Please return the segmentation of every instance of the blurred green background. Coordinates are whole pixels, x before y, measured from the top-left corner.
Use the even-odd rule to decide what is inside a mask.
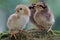
[[[33,3],[35,3],[39,1],[40,0],[0,0],[0,32],[2,32],[8,30],[7,25],[6,25],[8,17],[13,13],[15,12],[15,9],[16,5],[20,4],[24,4],[28,6]],[[55,18],[55,23],[53,27],[53,30],[60,30],[60,3],[59,5],[60,1],[60,0],[45,0],[45,1],[49,6],[54,14]]]

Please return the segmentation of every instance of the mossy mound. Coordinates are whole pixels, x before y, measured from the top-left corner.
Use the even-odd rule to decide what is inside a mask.
[[[16,39],[13,37],[12,38],[9,32],[0,33],[0,40],[56,40],[60,40],[60,31],[55,31],[56,35],[51,35],[53,34],[48,33],[45,31],[41,32],[43,31],[35,30],[31,30],[33,31],[19,33],[16,34]]]

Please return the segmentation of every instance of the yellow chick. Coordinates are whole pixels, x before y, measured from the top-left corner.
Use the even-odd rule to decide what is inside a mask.
[[[30,10],[29,9],[26,5],[23,5],[19,4],[21,5],[17,5],[16,10],[17,11],[13,14],[9,16],[7,23],[7,25],[11,33],[11,35],[15,37],[16,38],[15,34],[19,31],[20,32],[24,31],[22,30],[26,25],[29,21],[30,14]]]

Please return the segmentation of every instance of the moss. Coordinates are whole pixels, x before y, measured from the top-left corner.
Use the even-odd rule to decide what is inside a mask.
[[[19,33],[16,34],[16,39],[13,37],[12,38],[9,32],[0,33],[0,40],[56,40],[60,40],[60,31],[56,31],[54,32],[58,35],[53,35],[49,33],[48,33],[45,31],[33,30],[32,31]]]

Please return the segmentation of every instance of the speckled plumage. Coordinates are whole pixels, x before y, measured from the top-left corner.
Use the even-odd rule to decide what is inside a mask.
[[[48,5],[45,2],[39,2],[34,5],[34,8],[31,9],[31,11],[36,10],[34,13],[33,12],[31,12],[31,15],[34,15],[30,17],[32,18],[32,20],[35,20],[31,22],[34,22],[33,24],[35,24],[37,26],[37,28],[41,29],[41,28],[46,29],[47,31],[50,31],[52,29],[52,27],[55,21],[53,13],[51,11]],[[31,6],[32,7],[33,5]],[[33,10],[32,9],[33,9]],[[35,24],[36,23],[36,24]]]

